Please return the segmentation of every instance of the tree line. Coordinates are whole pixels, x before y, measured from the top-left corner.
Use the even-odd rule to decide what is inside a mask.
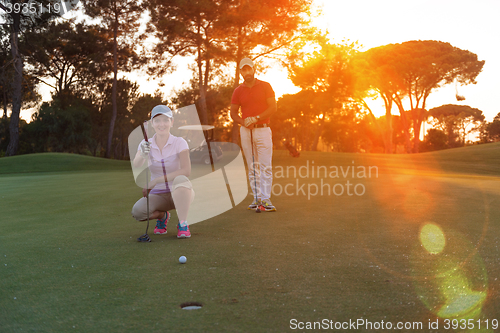
[[[361,52],[357,44],[346,41],[334,43],[324,34],[311,28],[311,0],[288,1],[276,0],[159,0],[144,2],[121,0],[83,0],[83,11],[92,22],[58,18],[54,13],[10,12],[1,4],[0,12],[5,22],[0,31],[0,83],[3,114],[0,124],[0,154],[10,155],[48,151],[69,152],[116,158],[127,158],[127,136],[155,105],[162,104],[179,107],[195,103],[202,123],[216,125],[220,140],[238,142],[238,133],[228,114],[232,90],[240,84],[238,64],[243,57],[250,57],[258,63],[266,57],[280,63],[286,68],[293,83],[302,89],[298,94],[282,96],[278,101],[278,112],[272,120],[276,148],[280,147],[282,139],[287,139],[303,150],[317,150],[320,145],[335,151],[381,151],[387,153],[424,151],[464,145],[470,131],[478,131],[482,142],[498,140],[498,119],[486,124],[481,111],[465,106],[451,105],[426,111],[426,101],[431,92],[447,84],[473,84],[484,64],[474,53],[454,47],[448,43],[433,41],[414,41],[387,45]],[[175,69],[174,60],[180,57],[192,57],[191,81],[167,100],[159,91],[139,95],[139,85],[122,76],[135,70],[144,70],[152,77],[167,77]],[[374,116],[367,101],[377,94],[386,104],[386,116],[379,118]],[[37,89],[42,84],[52,88],[52,100],[39,105]],[[20,109],[38,106],[30,124],[19,118]],[[420,127],[426,119],[432,119],[434,128],[428,132],[424,141],[420,143]],[[391,115],[392,105],[396,105],[400,115]],[[41,6],[48,6],[52,0],[39,0]],[[14,5],[19,0],[7,0]]]

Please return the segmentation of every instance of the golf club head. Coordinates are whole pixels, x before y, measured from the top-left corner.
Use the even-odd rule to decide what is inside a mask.
[[[138,242],[151,242],[151,240],[148,234],[145,234],[143,235],[138,238],[137,239]]]
[[[262,205],[261,205],[257,207],[256,212],[259,213],[263,211],[265,211],[265,207]]]

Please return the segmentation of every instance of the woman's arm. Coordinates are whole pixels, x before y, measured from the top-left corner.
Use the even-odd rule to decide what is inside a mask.
[[[140,150],[138,150],[134,159],[133,162],[132,161],[134,167],[137,168],[143,165],[146,160],[147,159],[143,157]]]

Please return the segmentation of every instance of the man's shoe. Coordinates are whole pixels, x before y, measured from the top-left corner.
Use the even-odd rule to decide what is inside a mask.
[[[276,209],[274,205],[273,205],[269,199],[264,199],[266,200],[262,200],[261,204],[259,207],[261,211],[271,212],[272,211],[276,211]]]
[[[170,218],[170,213],[168,212],[166,212],[164,219],[158,219],[157,222],[156,226],[154,230],[154,234],[160,235],[167,234],[167,224]]]
[[[177,226],[178,231],[177,238],[187,238],[191,237],[191,233],[190,232],[189,227],[186,221],[182,221],[184,222],[179,222]]]
[[[256,201],[255,198],[252,203],[248,206],[248,210],[256,210],[258,206],[262,205],[261,204],[261,201],[259,200]]]

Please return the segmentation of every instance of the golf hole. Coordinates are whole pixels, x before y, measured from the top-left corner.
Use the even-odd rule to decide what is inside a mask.
[[[196,302],[185,302],[187,303],[183,303],[179,306],[184,310],[195,310],[200,309],[204,306],[200,303]]]

